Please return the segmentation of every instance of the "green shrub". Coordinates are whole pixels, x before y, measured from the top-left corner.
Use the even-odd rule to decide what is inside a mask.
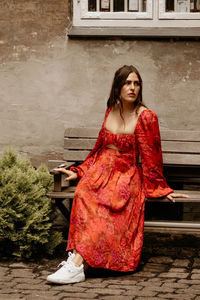
[[[46,167],[42,164],[36,171],[32,166],[28,159],[20,158],[12,149],[5,150],[0,160],[0,245],[2,250],[5,255],[12,255],[25,258],[45,256],[47,254],[52,254],[56,246],[61,243],[62,238],[61,233],[52,230],[52,224],[55,218],[55,211],[50,199],[46,195],[52,188],[53,182],[52,177],[49,173]]]

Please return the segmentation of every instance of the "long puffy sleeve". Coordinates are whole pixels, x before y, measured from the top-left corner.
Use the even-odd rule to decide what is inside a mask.
[[[145,193],[146,198],[155,198],[162,197],[174,192],[167,184],[165,177],[163,175],[163,160],[162,155],[160,134],[158,120],[157,115],[151,110],[144,110],[139,117],[135,133],[142,164],[142,169],[143,185]]]
[[[95,158],[95,155],[100,148],[102,144],[101,129],[100,131],[97,140],[94,147],[91,151],[86,158],[83,163],[75,167],[71,167],[70,170],[76,173],[77,173],[79,179],[84,175],[91,165],[92,165]]]
[[[104,121],[98,135],[98,137],[94,147],[93,148],[86,158],[83,163],[78,166],[74,167],[71,167],[70,170],[76,173],[77,173],[79,179],[84,175],[93,163],[97,154],[98,154],[98,151],[101,147],[103,143],[102,142],[102,129],[104,125],[104,123],[106,119],[109,112],[109,109],[107,109],[105,115]]]

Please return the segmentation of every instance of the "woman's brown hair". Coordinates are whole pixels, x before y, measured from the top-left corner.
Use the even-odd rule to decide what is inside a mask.
[[[129,65],[124,65],[124,66],[118,69],[115,74],[113,81],[109,98],[107,102],[107,107],[112,107],[119,102],[120,106],[120,113],[123,108],[123,104],[120,98],[120,95],[121,89],[125,83],[127,78],[129,75],[129,74],[135,72],[138,77],[140,85],[140,90],[138,96],[138,97],[134,103],[134,106],[136,110],[136,114],[137,113],[140,106],[146,106],[143,104],[142,93],[142,79],[140,75],[138,70],[133,66],[132,65],[128,66]]]

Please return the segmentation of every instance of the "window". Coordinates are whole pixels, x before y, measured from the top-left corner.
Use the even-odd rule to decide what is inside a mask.
[[[149,27],[162,28],[167,27],[181,27],[200,28],[200,0],[74,0],[73,5],[74,9],[73,26],[78,27],[109,27],[114,29],[116,27],[138,28]]]
[[[159,0],[159,7],[160,5],[159,14],[159,18],[162,19],[184,19],[186,20],[191,19],[189,20],[196,19],[200,19],[200,0],[170,0],[162,1],[164,0]]]
[[[81,24],[84,26],[115,26],[118,22],[118,24],[123,23],[128,26],[129,26],[131,20],[142,20],[149,19],[149,20],[153,18],[153,0],[79,0],[75,0],[74,5],[74,26],[81,26]],[[116,22],[112,23],[110,22],[116,20]]]

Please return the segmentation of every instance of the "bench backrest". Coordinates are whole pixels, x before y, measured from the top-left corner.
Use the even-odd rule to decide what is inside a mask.
[[[161,137],[163,156],[163,160],[165,165],[181,165],[200,166],[200,131],[192,131],[170,130],[161,130]],[[83,161],[87,155],[93,147],[97,138],[99,130],[98,128],[69,128],[65,130],[64,145],[64,159],[68,161],[79,162]]]

